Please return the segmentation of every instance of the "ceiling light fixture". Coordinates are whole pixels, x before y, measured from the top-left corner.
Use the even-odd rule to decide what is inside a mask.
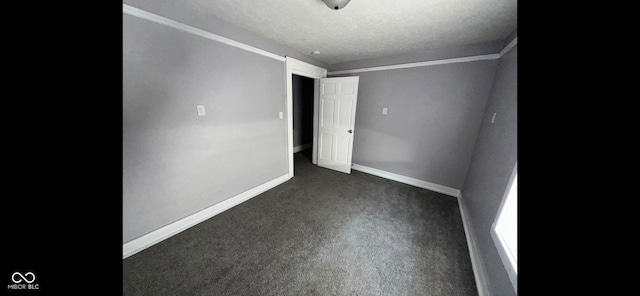
[[[323,0],[323,1],[327,7],[331,8],[329,9],[338,10],[343,8],[352,0]]]

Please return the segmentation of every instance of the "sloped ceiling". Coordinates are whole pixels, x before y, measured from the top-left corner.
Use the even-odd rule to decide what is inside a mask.
[[[320,0],[173,0],[182,2],[191,8],[224,20],[260,35],[309,54],[313,51],[320,51],[314,57],[329,64],[453,46],[467,45],[504,39],[517,28],[517,0],[353,0],[342,10],[331,10]]]

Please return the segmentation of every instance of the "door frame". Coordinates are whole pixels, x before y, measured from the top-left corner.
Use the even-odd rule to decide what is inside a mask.
[[[285,57],[285,76],[286,102],[287,124],[287,143],[288,165],[288,170],[289,178],[293,178],[294,174],[293,141],[293,98],[292,75],[294,74],[314,79],[314,98],[313,133],[312,158],[312,163],[317,164],[317,140],[318,118],[318,111],[317,107],[318,103],[318,94],[319,78],[327,78],[327,70],[323,68],[314,65],[286,56]]]

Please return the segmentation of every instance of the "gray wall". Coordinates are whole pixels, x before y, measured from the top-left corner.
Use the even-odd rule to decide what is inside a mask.
[[[286,121],[278,118],[278,111],[285,111],[284,63],[165,26],[123,14],[123,242],[127,242],[156,229],[287,173]],[[196,105],[206,105],[206,116],[197,116]]]
[[[286,173],[287,169],[286,140],[286,121],[278,119],[277,113],[285,109],[284,66],[281,62],[123,14],[123,243],[131,240]],[[494,295],[513,295],[510,283],[488,232],[516,159],[516,74],[517,46],[499,61],[484,61],[352,74],[361,77],[356,122],[353,162],[359,164],[463,190],[463,201],[469,210],[489,279],[490,287]],[[483,54],[496,53],[511,40],[496,42],[329,65],[305,54],[261,37],[174,1],[126,0],[124,3],[284,56],[289,56],[326,68],[331,71]],[[196,116],[196,105],[206,105],[207,116]],[[495,124],[487,123],[494,111],[498,113]],[[380,115],[382,107],[389,108],[389,115]]]
[[[454,58],[465,57],[478,55],[494,54],[500,52],[504,47],[503,40],[488,42],[484,43],[462,46],[442,48],[388,56],[377,58],[359,60],[334,64],[330,65],[329,71],[334,71],[355,69],[369,67],[373,67],[408,63],[429,61],[434,60]]]
[[[462,200],[470,215],[471,223],[487,274],[492,295],[515,295],[494,243],[490,235],[491,226],[495,219],[499,207],[517,158],[517,44],[500,59],[491,94],[489,98],[465,183],[462,189]],[[497,113],[495,122],[491,124],[492,113]]]
[[[197,7],[192,6],[184,1],[158,0],[123,0],[123,3],[191,26],[261,49],[282,56],[289,56],[326,69],[329,65],[307,54],[265,38],[245,29],[227,22],[218,18],[205,14]]]
[[[292,79],[293,109],[293,147],[313,143],[313,114],[314,92],[314,79],[293,74]]]
[[[354,135],[353,163],[370,167],[442,185],[461,190],[465,178],[487,99],[489,95],[497,62],[496,60],[480,61],[350,74],[360,77],[360,81]],[[382,107],[388,107],[388,115],[381,115]]]
[[[503,47],[507,46],[508,44],[516,38],[517,38],[517,28],[505,38],[503,43]]]

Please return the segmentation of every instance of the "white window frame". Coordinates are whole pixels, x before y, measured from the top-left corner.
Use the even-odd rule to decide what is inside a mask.
[[[514,210],[512,209],[506,209],[505,205],[508,199],[515,198],[512,202],[517,202],[517,162],[516,162],[509,181],[502,199],[502,201],[497,213],[496,218],[492,225],[490,233],[505,268],[509,276],[509,278],[515,290],[517,291],[517,252],[515,257],[509,249],[508,240],[496,229],[503,216],[503,211],[508,210]],[[517,211],[516,213],[516,230],[517,228]],[[516,211],[517,209],[517,203],[516,205]]]

